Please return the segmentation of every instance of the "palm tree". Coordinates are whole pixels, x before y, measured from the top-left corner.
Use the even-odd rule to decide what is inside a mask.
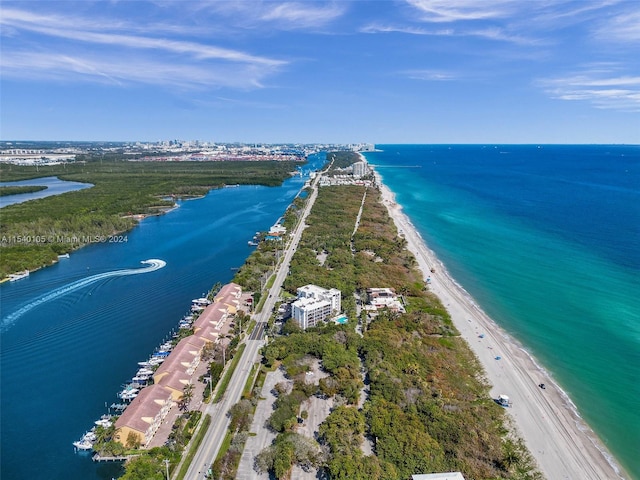
[[[194,386],[190,383],[185,386],[183,390],[183,394],[180,400],[180,408],[183,410],[187,410],[189,404],[193,397],[193,392]]]

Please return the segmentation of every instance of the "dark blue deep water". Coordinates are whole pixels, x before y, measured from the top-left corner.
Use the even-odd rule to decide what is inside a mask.
[[[376,145],[383,152],[367,153],[366,157],[378,170],[430,248],[434,250],[453,276],[497,322],[526,346],[568,393],[587,422],[634,478],[640,478],[640,257],[640,150],[639,146],[500,145]]]
[[[33,273],[27,279],[0,284],[1,342],[0,360],[1,370],[1,466],[0,477],[4,480],[64,479],[69,480],[110,479],[120,473],[118,466],[94,464],[87,454],[75,454],[72,444],[106,411],[105,403],[113,403],[122,384],[136,373],[138,361],[145,360],[177,324],[190,307],[190,300],[199,297],[217,282],[227,283],[252,250],[246,245],[256,231],[268,229],[283,213],[302,187],[305,179],[294,176],[279,187],[242,186],[211,191],[205,198],[181,202],[178,208],[162,216],[147,218],[126,235],[126,242],[94,244],[77,251],[53,266]],[[146,267],[140,261],[159,258],[167,263],[165,267],[148,273],[132,274],[121,271]],[[324,155],[311,157],[309,167],[318,168],[323,164]]]

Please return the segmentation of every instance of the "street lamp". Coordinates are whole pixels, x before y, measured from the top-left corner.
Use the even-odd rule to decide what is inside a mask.
[[[168,459],[164,459],[164,461],[166,468],[166,476],[167,480],[169,480],[169,465],[170,461]]]

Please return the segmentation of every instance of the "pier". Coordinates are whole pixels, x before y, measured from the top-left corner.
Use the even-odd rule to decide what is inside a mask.
[[[95,462],[121,462],[140,455],[117,456],[101,456],[101,455],[97,453],[91,458]]]

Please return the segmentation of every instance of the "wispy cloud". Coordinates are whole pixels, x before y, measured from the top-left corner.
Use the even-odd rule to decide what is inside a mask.
[[[395,31],[404,31],[408,33],[436,35],[443,31],[452,36],[473,36],[524,45],[547,45],[552,42],[557,32],[578,26],[585,31],[585,36],[592,35],[604,40],[635,41],[640,40],[640,13],[633,2],[622,0],[591,0],[587,2],[580,0],[539,0],[533,1],[511,0],[404,0],[416,15],[406,19],[407,27],[397,27]],[[434,30],[422,30],[421,25],[449,24],[448,29]],[[370,33],[384,32],[371,28],[367,28]]]
[[[253,55],[238,51],[199,43],[141,36],[89,31],[77,28],[77,24],[55,18],[50,22],[48,17],[41,16],[19,11],[11,10],[3,13],[0,22],[18,29],[27,30],[50,36],[93,43],[140,49],[156,49],[174,53],[187,54],[199,59],[219,59],[231,61],[251,63],[268,66],[278,66],[287,62]],[[86,24],[86,19],[79,19],[80,24]]]
[[[450,81],[458,79],[459,75],[452,72],[440,70],[422,69],[417,69],[413,70],[408,70],[400,72],[401,75],[405,76],[410,79],[418,80],[433,81]]]
[[[640,42],[640,11],[636,8],[631,11],[624,11],[606,20],[601,27],[596,30],[595,35],[597,39],[626,43],[632,43],[636,44]]]
[[[450,22],[476,20],[485,20],[495,18],[502,18],[510,15],[517,2],[513,0],[487,0],[483,1],[471,0],[458,0],[454,2],[450,0],[407,0],[407,3],[416,8],[422,15],[422,20],[430,22]]]
[[[313,29],[319,29],[326,26],[336,19],[344,15],[347,10],[347,5],[343,2],[284,2],[262,1],[241,2],[237,1],[215,1],[203,3],[192,3],[193,7],[199,10],[205,9],[218,15],[224,15],[228,22],[246,29],[263,28],[287,31]]]
[[[287,65],[287,61],[254,54],[201,42],[119,33],[122,25],[117,23],[99,22],[82,17],[47,16],[16,9],[5,9],[0,20],[4,30],[8,28],[10,36],[28,32],[58,40],[50,48],[48,42],[39,42],[37,50],[28,50],[23,46],[12,48],[5,43],[3,54],[0,59],[3,73],[12,77],[62,79],[66,71],[69,79],[123,84],[129,82],[138,82],[187,88],[221,87],[250,88],[260,87],[263,80]],[[103,45],[105,49],[94,49],[91,45]]]
[[[166,63],[142,57],[130,57],[126,59],[111,56],[98,58],[88,55],[79,55],[27,52],[12,52],[2,55],[2,66],[3,76],[37,80],[42,79],[68,82],[71,76],[76,81],[90,81],[104,84],[119,85],[138,83],[186,89],[212,89],[224,87],[247,89],[259,87],[262,76],[261,70],[251,66],[211,66],[200,64],[190,65],[186,64],[180,65]]]
[[[450,36],[448,37],[461,36],[478,37],[492,40],[524,45],[543,44],[547,42],[540,40],[517,34],[512,34],[500,27],[463,29],[451,27],[447,28],[433,29],[417,26],[386,25],[376,24],[369,24],[360,29],[360,33],[401,33],[413,35],[438,36]]]
[[[279,5],[267,4],[267,8],[260,17],[264,21],[276,22],[284,26],[291,28],[308,28],[312,26],[323,26],[344,14],[345,10],[344,5],[330,4],[319,6],[312,3],[287,2]]]
[[[640,76],[619,73],[619,69],[614,67],[606,69],[600,68],[588,69],[584,71],[566,76],[542,79],[535,82],[553,98],[564,100],[579,101],[586,101],[598,108],[637,112],[640,112]]]

